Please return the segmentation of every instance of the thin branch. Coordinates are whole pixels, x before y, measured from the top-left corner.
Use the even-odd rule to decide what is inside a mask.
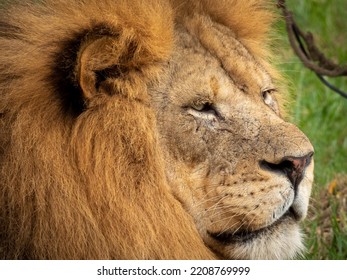
[[[343,76],[347,76],[347,66],[341,66],[333,62],[325,57],[325,56],[318,48],[315,44],[313,36],[310,32],[304,33],[298,26],[293,18],[293,14],[286,7],[285,0],[278,0],[278,7],[282,10],[285,20],[290,43],[295,52],[300,59],[306,67],[310,69],[319,75],[334,77]],[[301,39],[305,42],[306,47],[302,44]]]

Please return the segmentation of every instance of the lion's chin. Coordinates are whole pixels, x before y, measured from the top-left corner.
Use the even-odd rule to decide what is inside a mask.
[[[215,250],[225,258],[234,259],[256,259],[260,260],[265,259],[292,259],[301,255],[304,248],[302,241],[302,235],[298,223],[292,213],[288,212],[282,217],[274,223],[267,227],[254,231],[244,231],[236,233],[224,233],[220,234],[216,233],[209,233],[211,245]]]

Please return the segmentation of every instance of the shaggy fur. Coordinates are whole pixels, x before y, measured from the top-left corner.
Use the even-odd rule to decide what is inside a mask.
[[[193,220],[173,194],[167,181],[163,156],[159,144],[154,111],[151,105],[148,90],[163,73],[163,66],[171,55],[175,42],[175,24],[185,22],[188,29],[198,28],[189,19],[194,14],[208,15],[212,20],[229,27],[232,33],[262,61],[268,58],[266,49],[258,46],[264,43],[273,16],[267,7],[266,1],[207,0],[201,1],[171,0],[46,0],[42,1],[22,1],[1,10],[0,19],[0,259],[209,259],[218,257],[204,243],[196,228]]]
[[[0,105],[1,118],[0,205],[0,257],[8,259],[22,258],[49,259],[174,258],[211,258],[211,254],[197,233],[192,221],[179,204],[171,195],[164,179],[162,161],[157,149],[153,112],[149,107],[146,91],[147,85],[160,70],[160,64],[169,54],[172,42],[172,30],[171,7],[163,1],[70,1],[46,1],[45,5],[23,4],[2,13],[1,18],[7,22],[1,22],[0,61],[1,84]],[[89,84],[99,82],[98,94],[88,88]],[[119,80],[108,83],[108,76],[120,76]],[[96,77],[90,71],[103,71]],[[110,95],[118,94],[110,103]],[[79,90],[79,81],[86,91]]]

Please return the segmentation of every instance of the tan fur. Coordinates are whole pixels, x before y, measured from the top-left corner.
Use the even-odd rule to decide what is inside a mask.
[[[222,246],[207,236],[207,231],[232,228],[233,219],[222,209],[219,214],[215,198],[204,201],[214,192],[226,193],[225,189],[219,191],[215,180],[220,181],[213,169],[221,164],[205,152],[193,133],[195,122],[186,123],[189,114],[181,116],[177,108],[186,108],[195,93],[204,93],[211,88],[215,100],[222,98],[228,105],[235,101],[242,104],[242,99],[225,93],[233,92],[229,78],[252,93],[258,91],[255,81],[265,81],[278,74],[268,65],[267,34],[273,17],[266,1],[254,1],[110,0],[47,0],[40,4],[24,0],[1,11],[0,36],[0,259],[210,259],[222,257],[233,258],[285,258],[294,256],[298,250],[286,254],[287,247],[281,245],[280,229],[272,235],[271,245],[265,250],[262,241],[236,246]],[[282,132],[297,136],[297,142],[285,144],[290,152],[299,150],[296,154],[301,155],[312,149],[307,139],[294,127],[266,113],[259,115],[255,112],[254,117],[279,127],[273,145],[283,145]],[[299,234],[295,222],[288,222],[288,236],[293,236],[294,242],[288,241],[288,247],[298,246]],[[250,174],[255,158],[261,153],[256,150],[253,155],[245,154],[244,159],[250,163],[242,173]],[[297,204],[305,210],[312,178],[309,174],[303,201]],[[237,197],[231,202],[252,209],[254,202]],[[242,161],[238,151],[231,160],[238,176]],[[222,219],[210,226],[208,207],[215,207],[212,214]],[[187,65],[187,60],[204,49],[209,53]],[[253,230],[264,226],[261,219],[256,225],[253,220],[246,225]],[[273,137],[265,124],[261,134],[267,139]],[[187,75],[190,64],[199,75]],[[246,129],[249,138],[253,135],[249,125]],[[241,123],[245,125],[244,113],[240,112]],[[255,70],[251,76],[247,72],[250,68]],[[211,64],[217,70],[210,73]],[[222,149],[216,146],[216,155]],[[257,112],[256,106],[248,105]],[[241,62],[233,58],[240,56]]]

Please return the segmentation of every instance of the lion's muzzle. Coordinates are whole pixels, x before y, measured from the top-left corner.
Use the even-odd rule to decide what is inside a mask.
[[[265,161],[261,161],[261,166],[266,169],[271,171],[284,173],[293,186],[294,190],[295,196],[297,195],[298,187],[304,176],[306,169],[310,164],[312,160],[313,155],[313,151],[301,157],[297,157],[287,156],[282,159],[279,163],[273,163]]]

